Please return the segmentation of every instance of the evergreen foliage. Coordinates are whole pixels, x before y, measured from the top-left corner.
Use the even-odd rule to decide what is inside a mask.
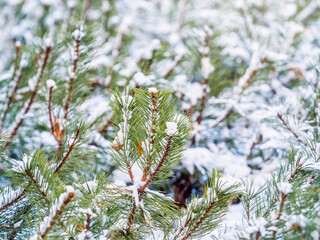
[[[0,3],[0,87],[0,239],[176,239],[319,239],[319,110],[320,5],[318,0],[297,0],[289,1],[267,0],[214,0],[154,0],[120,1],[110,0],[5,0]]]

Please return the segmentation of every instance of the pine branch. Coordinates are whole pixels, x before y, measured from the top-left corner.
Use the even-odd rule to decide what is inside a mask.
[[[25,172],[31,181],[32,184],[34,185],[38,192],[40,192],[43,198],[46,202],[48,204],[50,204],[49,200],[47,198],[46,194],[40,189],[39,185],[32,174],[27,170],[25,170]]]
[[[53,121],[52,116],[51,101],[52,103],[52,95],[54,86],[51,86],[49,89],[49,93],[48,110],[50,126],[50,129],[52,134],[57,142],[59,146],[59,149],[62,144],[62,140],[57,138],[56,134],[55,134]]]
[[[169,153],[171,147],[172,137],[174,136],[170,135],[168,138],[164,153],[159,163],[154,171],[144,185],[140,187],[138,191],[141,192],[143,192],[153,180],[154,178],[160,170],[164,163]]]
[[[280,220],[280,219],[282,215],[283,210],[285,201],[287,197],[287,194],[285,194],[281,192],[281,198],[280,205],[278,213],[276,220]]]
[[[21,42],[17,41],[15,44],[15,58],[14,62],[15,70],[18,68],[18,64],[20,56],[21,48]]]
[[[69,192],[61,194],[64,196],[60,196],[59,201],[60,199],[61,197],[63,200],[60,204],[60,200],[57,206],[53,206],[53,208],[51,208],[50,215],[44,219],[43,227],[42,225],[40,228],[40,235],[41,239],[44,239],[54,226],[56,221],[59,218],[67,204],[69,204],[72,199],[75,195],[75,191],[71,191]],[[67,194],[65,198],[64,194]]]
[[[136,208],[135,201],[133,201],[132,209],[131,210],[130,214],[128,218],[128,224],[127,222],[128,227],[128,231],[130,231],[132,225],[133,219],[134,221],[134,216]]]
[[[154,127],[157,123],[157,114],[158,110],[156,93],[155,92],[151,92],[151,104],[152,108],[151,125],[150,133],[151,131],[150,140],[150,144],[153,146],[155,142],[155,134],[157,133],[155,127]],[[146,165],[143,171],[142,181],[146,181],[147,177],[148,176],[150,171],[150,167],[151,155],[148,154],[146,160]]]
[[[110,127],[111,126],[113,122],[114,116],[112,116],[103,126],[99,131],[100,134],[102,134],[106,132],[109,126]]]
[[[169,69],[163,76],[164,80],[165,79],[169,78],[174,71],[176,67],[180,64],[184,56],[184,54],[181,54],[177,55],[173,61],[172,65]]]
[[[92,0],[86,0],[84,12],[84,23],[85,25],[88,21],[88,13],[87,15],[89,8],[90,10],[91,3],[92,5]]]
[[[307,146],[307,144],[302,140],[298,134],[294,132],[294,131],[287,123],[283,118],[283,116],[281,114],[277,113],[277,116],[278,118],[282,123],[287,130],[301,143],[305,146]]]
[[[0,228],[7,229],[17,229],[13,226],[8,226],[0,225]]]
[[[0,128],[0,134],[4,126],[7,114],[8,113],[12,102],[17,90],[22,78],[23,74],[24,67],[21,67],[19,73],[19,74],[16,80],[15,79],[15,84],[13,89],[9,97],[5,107],[4,111]]]
[[[12,139],[16,134],[19,128],[22,124],[24,120],[24,116],[28,113],[33,103],[38,91],[39,85],[43,75],[45,69],[47,65],[50,53],[52,49],[52,47],[53,46],[49,45],[46,47],[44,59],[36,80],[36,84],[28,103],[22,113],[22,115],[10,134],[10,139]],[[10,143],[11,142],[7,142],[4,147],[7,147]]]
[[[69,82],[68,95],[66,103],[64,109],[65,112],[64,117],[65,122],[67,122],[68,118],[68,113],[71,102],[74,85],[75,78],[77,70],[77,65],[79,60],[80,52],[79,47],[80,49],[81,39],[83,37],[77,36],[79,37],[75,36],[75,38],[74,57],[72,65],[72,70],[70,74]],[[80,32],[79,35],[81,34]]]
[[[258,231],[255,236],[255,240],[259,240],[261,235],[261,233],[262,232]]]
[[[281,191],[281,196],[280,205],[276,219],[277,221],[277,225],[276,223],[277,227],[279,225],[279,221],[282,215],[283,211],[286,198],[287,198],[287,194],[285,194],[282,192]],[[277,231],[275,229],[273,232],[273,236],[275,239]]]
[[[191,236],[194,232],[201,224],[207,217],[207,214],[212,210],[215,205],[216,201],[212,201],[208,208],[206,210],[203,215],[191,230],[188,234],[187,232],[186,235],[180,240],[186,240],[191,237]]]
[[[203,114],[205,107],[207,99],[207,89],[208,81],[211,69],[210,68],[210,72],[207,68],[209,67],[204,65],[208,64],[207,63],[205,60],[207,59],[209,62],[209,45],[210,35],[211,35],[209,31],[210,31],[206,26],[204,29],[205,36],[204,43],[203,42],[204,47],[202,59],[202,74],[203,78],[201,83],[202,87],[202,96],[200,104],[199,115],[197,119],[197,122],[199,126],[203,118]]]
[[[250,148],[249,154],[247,155],[247,159],[251,157],[253,153],[253,151],[256,147],[256,146],[260,144],[263,138],[263,137],[261,133],[258,138],[257,138],[255,142],[254,140]]]
[[[6,209],[16,203],[25,195],[26,192],[25,188],[19,195],[10,202],[6,204],[0,208],[0,212]]]
[[[90,227],[91,223],[91,215],[88,213],[86,213],[86,223],[85,227],[86,231],[90,231],[91,229],[91,225]]]
[[[179,237],[183,230],[187,227],[190,222],[192,218],[190,216],[189,218],[184,225],[184,226],[181,227],[177,236],[175,237]]]
[[[266,58],[262,58],[260,57],[258,52],[254,52],[252,55],[249,65],[245,72],[240,79],[239,78],[238,84],[234,89],[232,94],[229,96],[232,97],[242,93],[249,85],[258,72],[262,66],[262,65],[266,60]]]
[[[55,173],[59,172],[62,167],[66,161],[68,159],[76,144],[79,140],[78,140],[80,133],[80,128],[78,128],[76,134],[76,135],[66,154],[62,160],[60,162],[58,166],[55,170],[54,173]]]

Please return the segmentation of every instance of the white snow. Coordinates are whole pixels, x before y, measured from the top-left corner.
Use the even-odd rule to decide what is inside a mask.
[[[49,227],[51,222],[55,217],[57,213],[57,211],[61,210],[62,206],[64,205],[64,201],[68,198],[70,192],[71,193],[75,193],[75,191],[73,187],[71,186],[66,186],[66,189],[67,191],[61,194],[57,200],[56,198],[56,200],[52,206],[51,206],[49,215],[44,218],[40,225],[40,237]]]
[[[279,191],[284,194],[286,195],[292,191],[292,185],[290,183],[286,182],[280,182],[278,185]]]
[[[214,67],[211,63],[209,57],[203,57],[201,60],[201,70],[202,74],[205,79],[208,79],[210,74],[214,71]]]
[[[85,35],[85,34],[82,30],[76,29],[72,34],[73,38],[78,41],[81,41]]]
[[[13,190],[8,187],[4,188],[0,197],[0,208],[4,207],[7,204],[11,202],[23,192],[23,189],[19,188]]]
[[[23,161],[14,161],[15,164],[12,169],[14,171],[22,173],[26,170],[30,169],[31,162],[33,157],[33,154],[27,155],[28,154],[24,154],[22,160]]]
[[[48,89],[52,88],[53,90],[57,88],[55,81],[51,79],[50,79],[46,81],[46,85]]]
[[[150,88],[148,88],[148,91],[151,93],[156,93],[159,91],[154,87]]]
[[[171,136],[177,133],[178,131],[177,127],[177,123],[173,122],[166,122],[166,126],[167,126],[166,130],[166,134],[170,136]]]

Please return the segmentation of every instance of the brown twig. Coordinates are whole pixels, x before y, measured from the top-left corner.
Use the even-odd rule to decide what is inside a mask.
[[[289,179],[288,180],[289,183],[291,183],[297,175],[298,174],[301,167],[303,166],[302,163],[295,169],[295,170],[291,175]]]
[[[287,123],[283,118],[281,114],[277,113],[277,116],[278,118],[282,123],[287,130],[292,133],[295,138],[301,143],[306,146],[308,145],[300,138],[298,134],[293,131],[293,130]]]
[[[16,58],[15,56],[14,66],[17,68],[20,55],[21,49],[21,44],[19,41],[15,43],[15,50]]]
[[[80,39],[75,39],[75,47],[74,49],[75,57],[73,61],[72,68],[72,72],[69,80],[69,84],[68,95],[66,103],[64,109],[65,112],[64,117],[65,122],[67,122],[68,116],[68,111],[71,103],[73,88],[75,79],[75,75],[77,71],[77,64],[79,60],[80,51],[79,50],[80,45],[81,41]]]
[[[207,214],[211,211],[214,206],[216,202],[214,201],[213,201],[206,210],[203,215],[200,219],[191,230],[191,231],[182,238],[182,240],[187,240],[201,224],[207,217]]]
[[[59,146],[59,149],[62,144],[62,140],[57,138],[57,137],[54,131],[54,126],[52,118],[52,111],[51,107],[52,97],[53,90],[54,86],[50,87],[49,92],[48,110],[49,115],[50,129],[52,134],[57,142]]]
[[[31,181],[33,185],[34,185],[38,192],[40,192],[47,204],[50,204],[49,200],[47,198],[46,194],[40,189],[39,185],[35,179],[34,178],[32,174],[27,170],[25,170],[25,172]]]
[[[45,54],[42,66],[41,67],[40,72],[36,81],[36,84],[26,108],[23,112],[21,118],[14,129],[11,133],[10,135],[10,139],[12,139],[16,134],[18,130],[22,124],[24,120],[24,116],[28,113],[32,105],[37,94],[41,78],[42,78],[44,71],[48,62],[49,56],[52,49],[52,47],[51,46],[47,46],[45,52]],[[6,148],[10,143],[11,142],[7,142],[4,146]]]
[[[246,206],[247,204],[246,209],[247,207],[246,211],[247,219],[249,222],[250,218],[250,200],[248,200]]]
[[[132,224],[132,223],[134,219],[134,215],[136,207],[135,203],[134,201],[132,207],[131,212],[128,218],[128,224],[127,222],[128,227],[128,231],[130,231]]]
[[[203,79],[202,83],[201,84],[203,87],[203,93],[202,95],[200,107],[199,111],[199,115],[197,119],[197,123],[200,125],[201,121],[202,123],[204,109],[205,109],[207,93],[207,89],[206,87],[208,83],[208,79]]]
[[[152,113],[151,118],[152,124],[150,132],[151,132],[150,139],[150,144],[153,146],[155,142],[155,138],[156,130],[154,127],[156,125],[158,108],[157,101],[156,93],[152,92],[151,93],[151,99]],[[142,181],[146,181],[147,178],[150,172],[150,167],[151,157],[150,153],[149,153],[146,158],[146,165],[143,171]],[[153,148],[152,149],[153,151]]]
[[[86,2],[84,12],[84,24],[86,24],[88,20],[88,14],[87,13],[92,3],[92,0],[86,0]]]
[[[169,153],[171,147],[172,137],[173,137],[172,135],[168,137],[167,144],[166,144],[164,153],[158,165],[154,171],[150,176],[149,178],[144,185],[140,187],[138,191],[141,192],[143,192],[153,180],[156,175],[159,171],[163,165]]]
[[[258,138],[257,137],[256,141],[253,142],[250,148],[250,151],[248,155],[247,154],[247,159],[251,157],[253,153],[253,151],[256,147],[258,145],[262,142],[263,138],[262,134],[261,133]]]
[[[184,56],[185,55],[179,55],[174,59],[174,63],[172,67],[171,65],[171,68],[164,74],[163,78],[167,79],[174,71],[176,67],[180,64]]]
[[[86,213],[86,224],[85,229],[88,233],[90,230],[90,226],[91,228],[90,224],[91,226],[91,215],[88,213]],[[87,236],[86,239],[89,239]]]
[[[100,134],[102,134],[106,132],[108,127],[112,125],[114,117],[113,115],[106,123],[106,124],[103,125],[103,126],[99,131]]]
[[[178,237],[187,226],[191,220],[192,219],[190,216],[189,218],[184,225],[184,226],[181,227],[179,232],[177,236],[175,237]]]
[[[281,192],[281,198],[280,205],[278,213],[276,220],[280,220],[280,219],[282,215],[283,210],[285,201],[287,197],[287,194],[285,194]]]
[[[17,229],[13,226],[10,226],[0,225],[0,228],[7,229]]]
[[[3,116],[0,128],[0,133],[3,128],[5,123],[7,113],[9,112],[9,109],[15,95],[22,78],[23,74],[24,67],[21,67],[20,70],[19,74],[15,82],[15,85],[13,90],[8,99],[6,106],[4,110]]]
[[[207,100],[207,94],[208,96],[207,88],[209,75],[207,75],[207,76],[203,74],[203,78],[201,82],[202,90],[202,96],[200,102],[199,114],[196,120],[197,124],[200,125],[203,119],[203,115],[205,108]],[[209,45],[210,35],[207,29],[205,28],[204,27],[205,37],[203,45],[204,43],[204,48],[208,50],[203,52],[202,58],[207,58],[209,57]],[[193,147],[195,144],[195,134],[191,139],[190,143],[190,147]],[[192,108],[189,110],[192,110],[192,115],[193,113],[193,105]]]
[[[126,160],[128,171],[128,173],[130,177],[132,184],[134,184],[134,176],[133,175],[131,166],[127,158]]]
[[[59,217],[62,213],[64,208],[72,199],[75,195],[75,193],[74,192],[70,192],[69,191],[68,196],[63,202],[60,208],[61,209],[58,209],[56,213],[52,218],[49,224],[49,228],[48,226],[42,234],[41,232],[41,239],[44,239],[49,232],[53,227],[55,223],[55,220],[59,218]]]
[[[61,161],[57,168],[55,169],[54,173],[55,173],[59,172],[62,167],[66,161],[73,150],[73,149],[78,141],[77,142],[80,132],[80,128],[78,128],[76,134],[76,135],[72,143],[69,147],[68,151],[64,157]]]
[[[278,226],[278,224],[283,212],[284,206],[285,201],[287,197],[287,194],[285,194],[282,192],[281,191],[281,196],[280,205],[276,220],[278,221],[277,224]],[[275,231],[277,230],[273,231],[273,237],[275,238],[277,231]]]
[[[255,236],[255,240],[259,240],[261,235],[261,233],[262,232],[258,231]]]
[[[0,208],[0,212],[6,209],[16,203],[25,195],[26,192],[25,188],[19,195],[10,202],[6,204]]]

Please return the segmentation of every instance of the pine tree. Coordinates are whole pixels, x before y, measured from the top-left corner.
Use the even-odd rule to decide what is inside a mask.
[[[47,159],[42,150],[39,149],[32,153],[24,155],[20,161],[13,161],[12,166],[7,168],[6,174],[14,184],[14,188],[6,188],[2,191],[1,208],[1,228],[4,229],[2,236],[11,238],[15,236],[29,236],[33,239],[72,237],[82,239],[98,238],[107,239],[148,239],[152,238],[175,239],[185,239],[202,236],[209,232],[220,223],[230,203],[238,193],[239,182],[232,184],[224,182],[219,171],[215,171],[206,185],[204,195],[200,198],[195,197],[188,204],[186,210],[181,210],[171,198],[149,188],[149,185],[165,181],[171,176],[170,171],[181,158],[184,149],[185,139],[190,135],[191,125],[189,118],[178,112],[173,105],[171,92],[149,88],[149,91],[136,89],[133,95],[122,95],[118,92],[114,92],[112,105],[115,122],[115,129],[116,135],[113,142],[111,156],[117,163],[118,168],[130,177],[131,185],[127,186],[120,186],[108,182],[106,174],[99,172],[93,176],[77,175],[76,171],[70,167],[66,168],[67,163],[72,160],[71,152],[75,151],[75,147],[81,140],[81,131],[77,131],[67,152],[62,158]],[[79,180],[73,183],[68,176]]]

